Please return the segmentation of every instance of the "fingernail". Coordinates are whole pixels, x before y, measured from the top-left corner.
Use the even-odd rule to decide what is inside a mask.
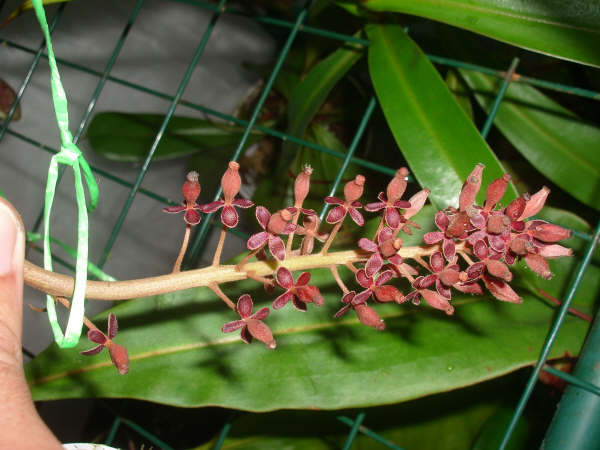
[[[20,221],[13,210],[5,202],[0,200],[0,276],[8,274],[13,268],[13,263],[15,250],[18,238],[21,230]]]

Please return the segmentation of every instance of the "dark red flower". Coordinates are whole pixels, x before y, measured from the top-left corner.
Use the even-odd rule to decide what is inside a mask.
[[[236,309],[242,320],[237,320],[225,323],[220,330],[225,333],[229,333],[241,328],[241,339],[248,344],[255,338],[263,342],[270,349],[276,349],[276,342],[269,327],[262,322],[269,314],[269,309],[265,307],[252,314],[253,304],[251,297],[247,294],[242,294],[237,301]]]
[[[413,284],[415,290],[407,295],[406,294],[405,301],[410,301],[416,305],[420,305],[420,299],[424,298],[427,304],[432,307],[444,311],[447,315],[452,315],[454,311],[454,307],[449,303],[449,299],[432,290],[426,289],[420,283],[425,282],[424,277],[419,277]]]
[[[300,275],[295,284],[291,273],[286,267],[279,267],[276,273],[276,280],[279,285],[287,291],[277,297],[272,305],[273,309],[279,309],[286,305],[291,300],[294,307],[301,311],[306,312],[307,307],[307,303],[313,303],[319,307],[323,305],[324,300],[318,288],[312,285],[307,285],[311,277],[310,273],[304,272]]]
[[[423,239],[426,244],[430,245],[442,241],[442,252],[447,261],[452,261],[456,253],[453,237],[448,233],[448,229],[450,222],[450,220],[444,212],[438,211],[435,216],[434,221],[440,231],[436,232],[429,232],[424,235]]]
[[[201,210],[201,208],[196,202],[197,199],[201,191],[201,187],[198,181],[198,172],[192,171],[187,174],[186,181],[183,185],[182,192],[184,199],[184,204],[180,206],[163,207],[163,211],[169,213],[177,213],[185,211],[184,220],[190,225],[196,225],[201,221],[201,217],[197,210]]]
[[[327,223],[335,224],[343,220],[348,213],[354,222],[360,226],[364,226],[364,219],[360,212],[356,208],[362,208],[362,204],[357,201],[363,193],[365,178],[361,175],[357,175],[354,180],[347,183],[344,188],[344,201],[335,197],[326,197],[324,201],[328,204],[334,205],[338,205],[329,212],[326,218]]]
[[[288,234],[296,230],[297,226],[289,222],[292,218],[292,213],[286,209],[281,210],[271,216],[268,210],[264,207],[258,206],[255,211],[257,220],[264,231],[255,234],[250,237],[247,242],[247,248],[250,250],[256,250],[263,247],[268,244],[269,249],[272,255],[281,262],[285,259],[285,246],[282,240],[278,235],[281,234]]]
[[[402,246],[402,239],[393,237],[394,233],[391,228],[385,227],[377,234],[378,244],[366,238],[361,238],[358,243],[359,247],[368,252],[372,253],[365,265],[366,276],[371,277],[380,270],[383,265],[385,259],[394,264],[399,265],[403,263],[403,259],[397,253]]]
[[[385,194],[382,191],[378,196],[379,202],[369,203],[364,206],[365,210],[372,212],[378,211],[383,209],[383,216],[386,224],[394,230],[399,228],[402,223],[406,221],[399,209],[406,209],[412,207],[409,201],[400,200],[406,189],[406,179],[409,170],[403,167],[398,170],[392,180],[388,185]]]
[[[295,232],[299,235],[303,235],[304,237],[301,242],[300,250],[300,254],[305,255],[312,253],[314,246],[314,240],[316,239],[321,242],[325,242],[330,234],[328,233],[320,233],[319,228],[322,221],[315,215],[306,215],[303,219],[303,226],[299,226]]]
[[[108,324],[107,335],[97,329],[90,329],[87,335],[90,340],[98,345],[88,350],[80,352],[83,355],[91,356],[98,353],[105,347],[108,349],[111,360],[121,375],[127,374],[129,370],[129,358],[126,348],[113,342],[118,330],[118,325],[117,320],[114,314],[110,313],[108,317]]]
[[[345,304],[333,317],[338,318],[345,314],[350,308],[354,309],[361,323],[367,326],[373,327],[380,331],[385,329],[385,324],[374,309],[366,305],[366,298],[357,298],[355,291],[351,291],[344,295],[341,301]]]
[[[239,191],[241,186],[241,178],[239,174],[239,163],[230,160],[228,167],[221,180],[221,184],[223,192],[224,199],[209,203],[201,206],[201,211],[205,213],[212,213],[223,207],[221,218],[221,222],[226,226],[230,228],[237,226],[239,219],[238,214],[234,207],[249,208],[255,204],[251,200],[240,198],[235,198]]]

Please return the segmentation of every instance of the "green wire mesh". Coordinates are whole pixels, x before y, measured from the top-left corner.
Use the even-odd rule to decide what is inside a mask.
[[[82,136],[105,84],[109,81],[167,100],[171,102],[162,124],[133,183],[97,167],[91,167],[96,174],[130,190],[98,262],[94,267],[99,275],[117,238],[134,199],[138,192],[164,205],[176,205],[175,201],[140,186],[176,107],[181,105],[244,127],[244,133],[230,160],[239,160],[252,129],[258,130],[268,135],[342,159],[343,163],[330,190],[330,195],[334,195],[346,168],[351,163],[388,175],[394,175],[395,169],[353,156],[371,115],[377,105],[376,99],[372,98],[365,110],[347,153],[343,153],[291,135],[255,124],[259,113],[298,33],[312,34],[339,41],[370,45],[367,40],[319,28],[304,25],[312,2],[307,2],[292,21],[264,16],[250,16],[246,11],[227,6],[225,0],[214,3],[197,0],[173,0],[212,11],[213,15],[183,76],[175,96],[110,75],[130,30],[134,23],[145,1],[137,0],[114,48],[103,72],[95,70],[66,59],[56,58],[59,64],[96,76],[99,80],[74,136],[75,143]],[[250,119],[243,120],[184,99],[183,94],[192,74],[202,55],[217,21],[224,14],[247,16],[262,24],[289,29],[289,33]],[[575,233],[576,237],[589,241],[589,245],[542,349],[537,363],[517,405],[500,447],[505,448],[526,405],[541,370],[545,370],[592,395],[600,395],[600,387],[545,365],[547,356],[565,318],[569,307],[600,237],[600,223],[593,237],[583,233]],[[433,63],[454,68],[465,68],[504,79],[480,134],[486,138],[510,82],[517,82],[600,101],[600,93],[576,87],[525,76],[513,77],[519,60],[513,60],[506,72],[436,55],[427,55]],[[0,44],[34,55],[32,62],[17,92],[15,101],[0,127],[0,141],[8,134],[50,154],[56,154],[57,149],[8,128],[17,106],[29,84],[41,58],[47,58],[44,52],[45,44],[42,40],[37,50],[12,41],[0,38]],[[362,433],[392,449],[402,449],[361,424],[366,418],[366,412],[360,412],[354,420],[341,415],[336,419],[349,426],[350,430],[344,448],[350,449],[357,434]],[[161,448],[172,448],[143,428],[126,418],[116,416],[105,443],[111,444],[122,423]],[[188,265],[194,264],[198,259],[208,232],[208,227],[218,225],[215,220],[204,220],[195,235],[186,259]],[[237,414],[232,413],[221,430],[215,448],[221,448]],[[67,4],[63,3],[58,8],[50,24],[50,34],[55,29]],[[41,210],[32,232],[36,233],[41,223]],[[74,268],[69,262],[59,258],[54,259],[68,268]],[[0,0],[0,11],[6,1]],[[215,195],[215,199],[221,195],[220,189]],[[321,219],[327,211],[322,208]]]

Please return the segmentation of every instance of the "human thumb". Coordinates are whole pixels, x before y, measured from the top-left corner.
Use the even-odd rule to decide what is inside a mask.
[[[0,448],[21,449],[19,448],[57,449],[62,448],[59,443],[39,417],[35,408],[24,376],[21,347],[23,294],[23,273],[25,242],[25,233],[23,224],[19,215],[12,205],[0,197],[0,399],[0,431]]]

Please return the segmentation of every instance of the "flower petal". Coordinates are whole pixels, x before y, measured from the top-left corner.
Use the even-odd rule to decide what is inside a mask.
[[[389,270],[386,270],[379,275],[376,281],[376,286],[380,286],[388,282],[393,276],[393,271]]]
[[[446,231],[447,228],[449,224],[449,219],[442,211],[438,211],[435,216],[434,220],[436,225],[442,231]]]
[[[488,242],[491,248],[499,252],[503,252],[506,248],[506,244],[504,240],[500,235],[496,235],[488,234]]]
[[[163,212],[170,213],[179,213],[187,209],[186,208],[185,206],[169,206],[171,207],[167,207],[163,208]]]
[[[272,235],[268,235],[268,243],[269,249],[271,253],[277,260],[281,261],[285,260],[286,253],[285,250],[285,245],[280,237]]]
[[[411,204],[410,208],[406,209],[404,213],[405,218],[408,219],[412,217],[418,213],[422,208],[427,198],[430,193],[430,189],[425,189],[418,192],[409,199],[410,204]]]
[[[225,205],[221,212],[221,222],[226,226],[230,228],[236,227],[239,221],[238,213],[233,206],[229,205]]]
[[[441,272],[444,268],[444,258],[441,252],[437,251],[430,256],[430,265],[434,272]]]
[[[230,203],[234,206],[246,209],[252,207],[254,204],[251,200],[242,198],[236,198]]]
[[[250,317],[251,319],[258,320],[263,320],[267,318],[270,312],[269,308],[265,307],[264,307],[260,309]]]
[[[378,246],[372,241],[366,238],[360,238],[358,242],[358,246],[364,250],[370,252],[378,252]]]
[[[105,344],[108,339],[104,333],[97,329],[92,329],[88,331],[87,335],[89,340],[95,343],[100,344]]]
[[[248,329],[248,328],[246,324],[242,329],[240,335],[241,339],[246,343],[249,344],[252,342],[253,338],[251,334]]]
[[[338,223],[339,222],[344,219],[345,216],[347,212],[345,207],[343,206],[337,206],[329,212],[326,218],[326,222],[332,224]]]
[[[82,355],[90,356],[98,353],[104,348],[104,345],[100,344],[90,349],[83,351],[80,352],[81,356]]]
[[[292,300],[292,303],[294,307],[298,310],[302,312],[306,312],[307,310],[307,304],[301,301],[296,297],[294,296]]]
[[[366,276],[370,278],[371,277],[380,270],[383,265],[383,259],[378,251],[372,254],[365,265]]]
[[[276,274],[276,279],[278,284],[284,289],[289,290],[294,284],[292,273],[285,267],[278,267]]]
[[[185,222],[189,224],[190,225],[196,225],[200,222],[201,218],[200,214],[197,211],[193,209],[187,209],[185,214],[184,217]]]
[[[247,248],[250,250],[255,250],[264,246],[269,236],[269,235],[266,231],[262,231],[264,232],[257,233],[253,235],[248,239],[247,244]]]
[[[248,318],[251,314],[253,306],[253,302],[249,294],[242,294],[238,299],[236,309],[239,315],[243,318]]]
[[[385,220],[388,226],[394,229],[398,228],[401,222],[401,217],[397,210],[393,207],[387,207],[385,210]]]
[[[485,269],[485,264],[482,262],[477,262],[468,267],[466,271],[469,280],[474,280],[480,277],[483,273]]]
[[[451,262],[454,258],[456,251],[454,241],[450,239],[445,239],[442,246],[442,250],[445,257],[447,261]]]
[[[108,317],[108,325],[107,334],[109,339],[113,339],[116,335],[118,331],[118,323],[116,317],[114,313],[110,313]]]
[[[485,228],[486,224],[486,220],[484,216],[480,213],[479,213],[470,218],[470,220],[471,224],[476,227],[476,228],[481,229]]]
[[[275,310],[281,309],[283,307],[293,298],[293,294],[289,292],[285,292],[279,296],[275,299],[271,307]]]
[[[265,207],[261,206],[257,206],[255,210],[255,214],[258,222],[264,230],[265,229],[266,229],[271,216],[269,212]]]
[[[401,200],[396,200],[398,201],[394,202],[394,207],[396,208],[407,209],[411,207],[411,203],[409,201]]]
[[[376,202],[365,204],[364,207],[365,210],[371,212],[375,212],[380,210],[384,208],[386,205],[385,203],[380,201],[381,202]]]
[[[364,222],[364,218],[360,212],[352,206],[348,209],[348,213],[349,213],[353,221],[359,226],[363,226],[365,221]]]
[[[352,305],[355,306],[362,304],[364,304],[371,296],[373,292],[371,290],[367,289],[357,294],[356,295],[352,301]]]
[[[455,288],[460,291],[464,293],[468,293],[474,295],[481,295],[483,292],[483,290],[479,284],[480,283],[474,282],[469,282],[465,283],[458,283],[454,285]]]
[[[198,206],[198,208],[201,212],[206,213],[210,213],[214,212],[220,208],[224,205],[224,201],[223,200],[219,200],[210,203]]]
[[[397,265],[401,265],[403,262],[403,258],[399,255],[397,254],[387,258],[390,263]]]
[[[450,287],[445,286],[438,278],[436,281],[436,289],[439,294],[445,298],[450,299],[451,297],[451,291]]]
[[[507,283],[503,281],[489,276],[483,275],[482,278],[487,289],[491,292],[493,296],[502,301],[514,303],[522,303],[522,299]]]
[[[340,199],[335,197],[327,196],[324,200],[325,203],[330,204],[334,204],[341,205],[344,203],[343,200]]]
[[[296,286],[302,286],[307,285],[311,278],[311,274],[308,272],[303,272],[298,278],[296,282]]]
[[[434,244],[440,241],[444,238],[444,233],[442,232],[427,232],[423,237],[424,242],[429,245]]]
[[[221,331],[224,333],[229,333],[234,331],[244,326],[245,322],[242,320],[238,320],[234,321],[228,322],[222,326]]]
[[[392,238],[393,236],[393,231],[391,228],[387,227],[383,227],[378,236],[378,243],[380,244]]]
[[[344,306],[339,310],[335,313],[334,318],[338,318],[345,314],[350,308],[351,307],[350,304],[348,304]]]
[[[291,223],[287,223],[283,229],[282,233],[280,234],[284,234],[286,235],[296,231],[296,230],[298,227],[298,226],[290,222]]]
[[[373,283],[373,279],[369,276],[367,274],[365,270],[366,269],[360,269],[356,274],[356,279],[359,284],[363,287],[368,289]]]

